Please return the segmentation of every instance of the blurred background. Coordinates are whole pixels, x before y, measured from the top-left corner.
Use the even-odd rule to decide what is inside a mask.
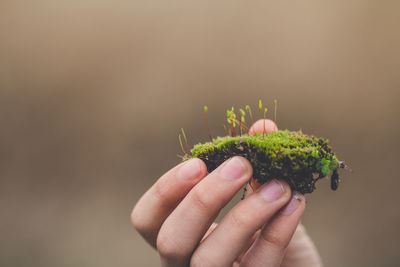
[[[396,1],[174,1],[44,1],[1,0],[0,8],[0,266],[158,266],[158,256],[133,229],[129,220],[131,210],[141,195],[166,171],[181,161],[176,155],[181,153],[177,136],[181,126],[185,128],[191,145],[208,139],[203,120],[203,105],[208,105],[212,135],[223,135],[224,109],[251,104],[256,108],[259,98],[272,110],[274,99],[278,99],[278,124],[281,129],[302,130],[306,133],[328,138],[339,156],[352,168],[353,173],[342,171],[342,181],[337,192],[330,191],[328,179],[318,182],[316,192],[307,196],[308,205],[303,221],[320,252],[326,266],[399,266],[400,212],[397,195],[400,179],[398,172],[399,151],[400,49],[400,3]]]

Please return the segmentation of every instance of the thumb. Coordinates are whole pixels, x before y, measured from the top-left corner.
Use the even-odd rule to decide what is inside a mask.
[[[272,120],[266,119],[261,119],[257,121],[250,127],[249,134],[263,133],[263,129],[264,129],[264,133],[270,133],[277,132],[278,130],[277,126]],[[248,184],[247,189],[249,193],[249,194],[254,190],[255,190],[261,186],[257,181],[256,179],[251,179],[250,184],[251,182],[250,187]],[[249,191],[250,189],[251,187],[251,191]]]
[[[249,134],[262,133],[271,133],[279,131],[277,126],[272,120],[266,119],[261,119],[257,121],[250,127]]]

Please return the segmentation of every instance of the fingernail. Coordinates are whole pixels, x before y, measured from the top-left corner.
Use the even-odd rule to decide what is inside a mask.
[[[221,171],[221,175],[225,178],[231,180],[233,180],[241,178],[245,174],[246,168],[245,164],[242,161],[239,157],[233,157],[224,165]]]
[[[278,199],[283,195],[284,189],[283,185],[278,181],[279,180],[274,179],[273,180],[269,182],[261,188],[260,193],[259,191],[260,194],[265,200],[270,201],[274,201]]]
[[[196,178],[200,175],[201,170],[200,166],[199,161],[198,159],[191,159],[184,163],[184,164],[179,170],[178,174],[180,178],[187,180],[192,180]]]
[[[296,210],[300,203],[301,199],[300,195],[298,193],[294,192],[292,197],[290,201],[281,211],[282,214],[288,215],[292,213]]]

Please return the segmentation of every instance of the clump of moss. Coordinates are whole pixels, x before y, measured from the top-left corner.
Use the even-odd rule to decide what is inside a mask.
[[[339,179],[337,169],[345,167],[344,163],[338,160],[328,143],[326,139],[305,135],[300,131],[296,132],[285,130],[274,133],[270,133],[249,135],[217,137],[210,142],[195,145],[191,151],[191,155],[185,154],[184,161],[193,158],[199,158],[203,160],[207,166],[208,171],[211,172],[226,160],[234,156],[242,156],[249,160],[253,167],[253,177],[261,184],[265,183],[274,178],[285,180],[293,189],[303,194],[312,192],[315,188],[315,182],[320,179],[326,176],[332,171],[332,181],[331,186],[334,191],[337,187]]]

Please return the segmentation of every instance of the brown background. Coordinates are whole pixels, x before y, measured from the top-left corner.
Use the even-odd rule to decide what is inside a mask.
[[[112,1],[3,1],[0,5],[0,258],[0,266],[158,266],[158,256],[135,232],[129,222],[130,211],[142,193],[164,172],[180,161],[176,154],[180,153],[177,136],[180,126],[185,128],[192,143],[207,140],[203,124],[202,105],[209,105],[210,123],[214,134],[223,134],[224,110],[232,106],[256,105],[260,97],[271,109],[274,97],[279,101],[278,120],[280,128],[286,128],[329,138],[337,152],[353,169],[353,173],[345,172],[338,192],[329,191],[329,181],[321,181],[316,192],[308,197],[308,205],[303,221],[316,244],[327,266],[399,266],[400,209],[398,205],[399,169],[399,125],[398,121],[400,92],[400,5],[398,1]]]

